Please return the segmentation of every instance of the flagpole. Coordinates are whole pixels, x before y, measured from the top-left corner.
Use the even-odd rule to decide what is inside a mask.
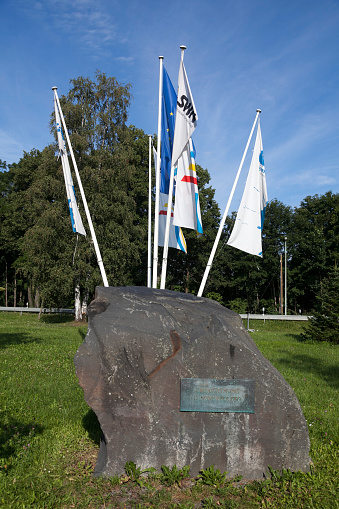
[[[154,235],[153,263],[153,282],[152,287],[157,289],[157,276],[158,254],[159,232],[159,204],[160,182],[160,172],[161,156],[160,152],[161,146],[161,127],[162,105],[163,81],[163,56],[159,56],[159,86],[158,109],[158,120],[157,143],[157,157],[156,180],[155,207]]]
[[[150,288],[152,287],[152,271],[151,267],[152,255],[152,245],[151,247],[152,239],[151,228],[152,220],[151,213],[152,209],[151,200],[152,180],[151,169],[152,145],[152,137],[153,136],[149,135],[149,186],[148,209],[148,257],[147,280],[147,287]]]
[[[254,130],[261,111],[260,109],[256,109],[256,115],[249,137],[241,160],[235,180],[228,200],[222,220],[220,224],[218,232],[210,255],[205,271],[199,290],[197,296],[201,297],[204,290],[207,279],[212,265],[215,254],[220,238],[226,219],[229,209],[235,190],[240,174],[243,165]]]
[[[68,133],[57,92],[57,87],[52,87],[54,94],[59,110],[61,119],[71,156],[81,195],[86,215],[92,238],[96,254],[97,260],[103,281],[104,286],[107,287],[109,286],[106,275],[100,251],[91,218],[81,180],[77,165]]]
[[[169,240],[170,224],[172,212],[173,189],[174,181],[174,170],[173,161],[171,163],[171,170],[169,188],[168,204],[167,209],[166,223],[164,243],[163,254],[162,268],[161,277],[160,289],[165,289],[167,266]],[[181,63],[184,57],[184,52],[187,46],[182,45],[180,46],[181,54]]]

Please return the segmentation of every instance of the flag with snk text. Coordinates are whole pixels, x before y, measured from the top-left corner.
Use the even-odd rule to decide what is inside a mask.
[[[183,61],[181,60],[179,69],[177,102],[175,126],[174,135],[172,157],[172,166],[174,166],[185,148],[197,125],[198,117],[194,102]]]

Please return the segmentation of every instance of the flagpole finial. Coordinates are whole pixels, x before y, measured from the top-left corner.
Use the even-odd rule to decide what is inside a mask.
[[[164,57],[163,56],[159,56],[159,59],[164,59]]]
[[[53,85],[52,90],[57,90],[57,88],[58,87],[54,86]]]
[[[261,109],[257,109],[256,112],[261,113],[262,110]]]
[[[186,48],[186,47],[185,45],[181,45],[180,47],[181,51],[181,61],[183,61],[184,56],[184,52]]]

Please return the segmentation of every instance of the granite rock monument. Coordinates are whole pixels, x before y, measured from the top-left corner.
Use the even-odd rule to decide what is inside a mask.
[[[126,462],[132,461],[142,468],[154,467],[160,470],[162,465],[182,467],[190,464],[192,477],[198,475],[199,471],[213,465],[231,477],[240,474],[246,479],[263,479],[269,466],[275,469],[308,470],[310,462],[308,429],[302,410],[295,394],[283,377],[260,352],[244,327],[239,315],[208,299],[166,290],[158,290],[141,287],[97,287],[95,298],[88,308],[89,321],[87,336],[75,356],[76,372],[87,403],[96,413],[103,434],[94,476],[123,475]],[[245,390],[249,395],[248,401],[242,397]],[[196,405],[191,408],[192,394]]]

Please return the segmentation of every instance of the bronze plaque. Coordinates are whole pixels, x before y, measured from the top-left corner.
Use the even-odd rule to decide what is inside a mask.
[[[180,411],[201,412],[227,412],[254,413],[255,399],[255,380],[215,379],[185,378],[181,380],[181,388]]]

